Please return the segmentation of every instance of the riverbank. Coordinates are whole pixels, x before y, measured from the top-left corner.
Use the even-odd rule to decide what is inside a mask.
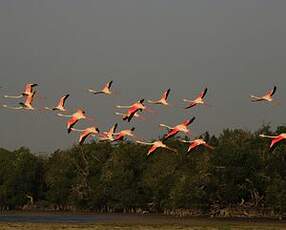
[[[6,213],[0,216],[0,229],[6,230],[17,229],[15,230],[37,229],[50,230],[63,229],[67,230],[72,229],[85,229],[89,230],[94,229],[98,230],[113,229],[192,229],[286,229],[286,221],[282,220],[282,221],[273,219],[257,218],[253,219],[249,218],[209,218],[203,217],[185,218],[171,217],[160,215],[141,215],[119,214],[67,213],[50,213],[42,212],[38,213],[26,212],[15,212],[11,213]]]

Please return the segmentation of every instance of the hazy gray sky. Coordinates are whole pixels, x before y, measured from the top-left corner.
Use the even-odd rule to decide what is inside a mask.
[[[26,82],[35,82],[39,84],[38,92],[47,98],[35,100],[37,107],[54,104],[58,97],[68,93],[72,94],[66,106],[71,110],[81,107],[85,108],[88,114],[96,117],[96,123],[102,131],[120,118],[113,115],[116,104],[129,104],[141,97],[148,99],[159,97],[163,88],[173,88],[169,99],[176,107],[170,108],[153,107],[157,114],[144,114],[148,118],[145,122],[139,121],[131,122],[137,129],[137,135],[149,139],[164,133],[157,125],[161,122],[172,125],[194,115],[198,117],[193,126],[194,136],[208,130],[212,133],[218,133],[224,128],[238,128],[257,129],[264,122],[271,122],[273,126],[286,123],[286,58],[286,13],[286,1],[253,0],[225,1],[204,0],[190,1],[152,0],[148,1],[122,0],[82,1],[74,0],[24,1],[2,0],[0,4],[0,76],[1,94],[13,94],[21,90]],[[78,134],[66,135],[65,120],[48,113],[38,112],[18,112],[1,109],[0,146],[11,149],[26,145],[34,151],[46,152],[68,147],[77,141]],[[277,98],[282,105],[254,104],[249,103],[249,94],[262,94],[276,83],[278,87]],[[207,98],[210,107],[203,106],[184,112],[181,99],[195,97],[205,85],[210,89]],[[118,95],[112,97],[94,96],[88,93],[87,88],[99,88],[109,79],[114,79],[114,89]],[[93,123],[84,121],[79,123],[78,127],[83,128]],[[2,98],[0,103],[14,103],[15,101]],[[129,127],[126,123],[120,121],[120,128]]]

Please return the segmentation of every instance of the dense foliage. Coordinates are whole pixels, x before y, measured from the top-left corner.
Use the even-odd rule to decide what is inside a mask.
[[[238,129],[232,130],[228,129],[223,131],[218,137],[207,134],[203,136],[211,145],[215,146],[215,150],[208,150],[202,147],[188,154],[186,152],[187,146],[175,139],[168,140],[168,145],[179,150],[179,155],[165,150],[159,150],[147,158],[146,153],[147,147],[133,143],[123,142],[118,144],[102,143],[93,143],[80,146],[75,146],[68,150],[63,151],[59,150],[47,156],[33,154],[25,147],[12,152],[0,148],[0,209],[19,209],[28,206],[61,210],[89,210],[109,212],[136,211],[141,210],[157,212],[180,209],[189,210],[197,210],[201,213],[209,213],[229,207],[246,207],[254,209],[268,210],[281,214],[286,212],[286,145],[280,144],[273,152],[269,152],[269,140],[260,138],[259,133],[271,134],[285,132],[286,127],[279,127],[273,133],[267,125],[254,133]]]

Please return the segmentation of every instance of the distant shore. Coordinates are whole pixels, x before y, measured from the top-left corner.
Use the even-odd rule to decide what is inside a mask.
[[[232,224],[247,225],[251,224],[258,225],[280,225],[286,227],[286,220],[280,220],[276,218],[266,218],[230,217],[217,217],[213,218],[205,216],[197,217],[180,217],[168,216],[161,214],[124,214],[120,213],[106,214],[82,211],[84,212],[75,211],[77,212],[65,211],[6,211],[0,215],[0,223],[63,223],[67,224],[72,223],[86,224],[90,223],[105,224],[153,224],[160,224],[183,225],[192,226],[198,224]]]

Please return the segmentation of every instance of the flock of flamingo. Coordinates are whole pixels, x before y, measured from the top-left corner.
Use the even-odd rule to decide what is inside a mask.
[[[184,121],[173,127],[163,124],[159,126],[165,128],[169,131],[163,136],[163,140],[157,140],[153,142],[145,142],[136,137],[134,133],[135,128],[123,130],[116,132],[118,125],[117,123],[110,128],[110,130],[102,132],[95,126],[89,127],[83,130],[74,128],[74,127],[80,120],[89,119],[84,110],[78,109],[74,114],[67,114],[68,110],[65,108],[65,104],[70,94],[61,97],[55,107],[44,107],[44,110],[49,111],[58,111],[57,116],[67,118],[66,127],[68,133],[75,132],[80,132],[79,140],[79,144],[83,144],[89,136],[96,137],[100,141],[118,142],[123,140],[128,137],[134,139],[139,144],[151,146],[148,151],[148,156],[159,148],[164,148],[177,153],[177,150],[167,146],[164,142],[168,139],[180,133],[190,136],[190,131],[189,126],[194,122],[195,117]],[[4,98],[9,99],[24,99],[24,101],[19,103],[19,106],[13,107],[5,104],[1,107],[14,110],[36,110],[33,106],[34,99],[37,92],[33,89],[39,85],[37,84],[27,83],[25,86],[24,91],[18,95],[14,96],[5,95]],[[126,109],[126,112],[122,113],[116,112],[116,115],[121,116],[123,120],[129,122],[134,118],[140,117],[140,113],[148,109],[144,104],[145,99],[141,99],[130,106],[115,106],[119,109]],[[189,109],[199,105],[205,104],[205,99],[207,92],[207,88],[205,88],[194,100],[186,99],[182,100],[187,103],[185,109]],[[190,141],[179,139],[180,142],[188,144],[188,148],[187,152],[189,152],[200,146],[204,146],[209,149],[213,149],[213,147],[206,143],[205,139],[199,138]],[[277,88],[276,86],[263,96],[250,96],[252,102],[266,102],[271,103],[276,92]],[[156,100],[148,100],[147,103],[160,106],[169,106],[168,100],[171,90],[170,88],[163,93],[160,99]],[[113,81],[111,81],[106,83],[101,90],[88,89],[89,92],[96,95],[101,94],[109,96],[112,95],[112,87]],[[262,134],[259,137],[272,139],[270,149],[272,149],[280,142],[286,139],[286,133],[282,133],[277,136],[270,136]]]

